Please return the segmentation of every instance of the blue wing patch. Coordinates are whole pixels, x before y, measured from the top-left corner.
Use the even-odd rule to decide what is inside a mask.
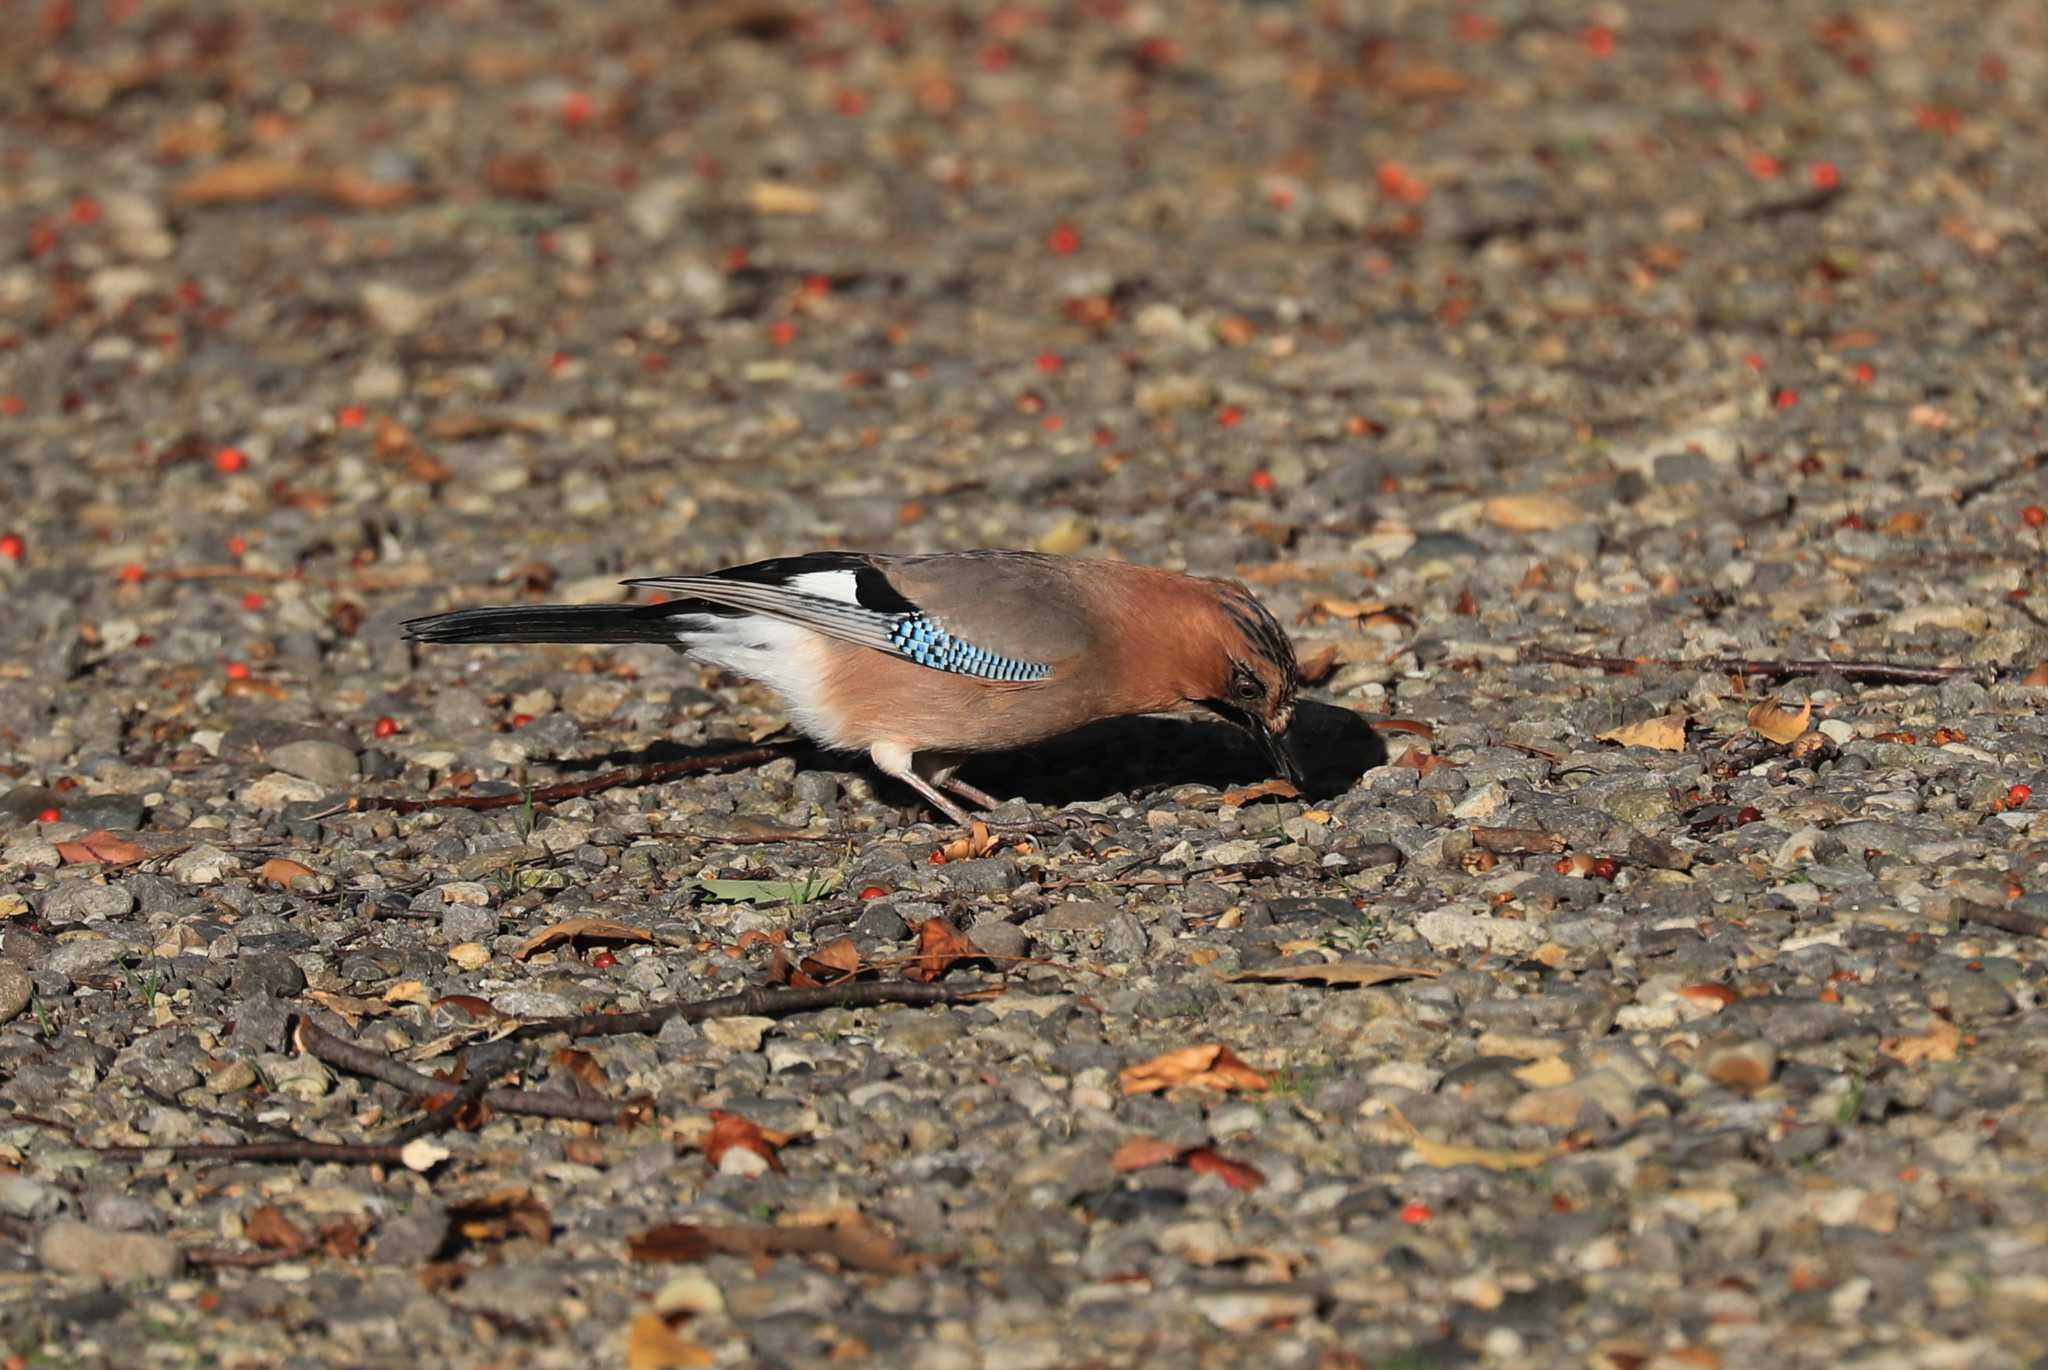
[[[907,658],[926,667],[970,677],[1001,681],[1027,682],[1045,679],[1051,675],[1050,665],[1019,660],[994,653],[951,635],[926,615],[916,614],[899,617],[890,628],[890,641]]]

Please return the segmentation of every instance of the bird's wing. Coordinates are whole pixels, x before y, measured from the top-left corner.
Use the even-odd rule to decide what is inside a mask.
[[[821,552],[735,567],[705,576],[639,578],[625,584],[669,592],[797,624],[822,634],[949,673],[1000,682],[1030,682],[1049,678],[1059,663],[1085,650],[1089,634],[1075,589],[1055,559],[1019,553],[958,553],[918,557],[890,557],[847,552]]]

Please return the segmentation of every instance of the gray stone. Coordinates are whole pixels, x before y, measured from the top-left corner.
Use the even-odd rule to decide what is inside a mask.
[[[237,858],[212,845],[203,843],[172,859],[165,871],[171,878],[189,885],[210,885],[219,883],[239,865]]]
[[[151,1204],[136,1196],[114,1192],[98,1192],[88,1196],[85,1202],[85,1216],[88,1223],[97,1228],[113,1231],[152,1231],[160,1225],[161,1216]]]
[[[133,947],[127,942],[111,937],[83,936],[61,941],[43,962],[43,968],[73,979],[102,972],[132,953]]]
[[[58,924],[100,921],[125,915],[135,906],[135,899],[122,884],[105,884],[89,879],[62,880],[45,897],[42,912],[46,921]]]
[[[290,1011],[281,1000],[267,993],[260,993],[239,1001],[234,1008],[234,1024],[231,1039],[236,1050],[243,1055],[260,1055],[283,1050]]]
[[[14,960],[0,960],[0,1025],[10,1022],[28,1007],[34,992],[34,984],[27,970]]]
[[[132,831],[141,828],[145,814],[145,802],[141,795],[110,794],[80,797],[66,797],[61,806],[65,819],[89,830]]]
[[[446,1243],[451,1223],[445,1209],[432,1202],[420,1201],[405,1213],[384,1223],[380,1229],[372,1249],[372,1256],[382,1264],[410,1270],[433,1259]]]
[[[317,783],[327,790],[341,789],[359,778],[359,769],[355,751],[334,742],[314,739],[302,739],[271,749],[267,755],[268,762],[279,771]]]
[[[807,802],[819,809],[828,809],[838,804],[842,794],[842,787],[838,777],[829,773],[816,771],[805,771],[798,774],[793,783],[793,794],[799,800]]]
[[[293,996],[305,988],[305,976],[295,961],[282,952],[254,951],[243,953],[237,958],[231,980],[231,989],[239,997],[246,998],[265,994],[282,997]]]
[[[440,919],[441,936],[452,946],[467,942],[485,942],[498,935],[502,924],[499,914],[493,909],[465,904],[450,904],[443,909]]]
[[[1927,1000],[1931,1007],[1947,1010],[1954,1021],[1963,1024],[1981,1023],[2010,1015],[2016,1007],[2011,995],[1989,974],[1967,971],[1930,979],[1927,986]]]
[[[853,932],[856,938],[887,942],[898,941],[908,936],[910,926],[890,903],[878,900],[867,905],[853,924]]]
[[[1003,958],[1027,956],[1031,945],[1030,938],[1021,928],[1000,917],[989,916],[974,922],[966,931],[967,937],[978,947],[992,956]]]
[[[1022,880],[1015,860],[1005,857],[985,857],[950,863],[940,870],[941,877],[950,888],[959,892],[993,894],[1004,893],[1016,887]]]
[[[0,1213],[33,1221],[43,1221],[71,1211],[75,1205],[71,1195],[54,1185],[22,1174],[0,1175]]]
[[[110,1231],[72,1220],[57,1220],[46,1226],[37,1239],[36,1254],[43,1267],[53,1273],[93,1276],[113,1282],[160,1281],[176,1277],[185,1267],[184,1251],[168,1238],[146,1233]]]

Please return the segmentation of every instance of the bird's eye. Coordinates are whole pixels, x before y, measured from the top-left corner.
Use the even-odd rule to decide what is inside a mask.
[[[1251,703],[1261,701],[1264,695],[1264,685],[1254,673],[1242,670],[1234,674],[1232,681],[1232,694],[1237,701]]]

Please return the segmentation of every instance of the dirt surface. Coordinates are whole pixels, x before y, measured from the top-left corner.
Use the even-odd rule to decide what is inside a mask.
[[[173,4],[52,0],[0,17],[0,1348],[11,1366],[1160,1366],[2027,1367],[2048,1359],[2048,921],[2043,559],[2048,19],[2038,4],[1652,4]],[[654,648],[411,648],[399,621],[460,604],[617,598],[615,581],[837,545],[901,551],[1012,545],[1237,575],[1283,618],[1310,673],[1308,793],[1261,791],[1261,763],[1218,725],[1142,719],[970,770],[1029,831],[971,845],[856,761],[787,745],[773,696]],[[633,1011],[850,973],[929,997],[1000,983],[1000,998],[747,1013],[620,1035],[504,1028],[579,1012]],[[760,745],[773,759],[547,799],[543,787]],[[375,808],[374,796],[504,807]]]

